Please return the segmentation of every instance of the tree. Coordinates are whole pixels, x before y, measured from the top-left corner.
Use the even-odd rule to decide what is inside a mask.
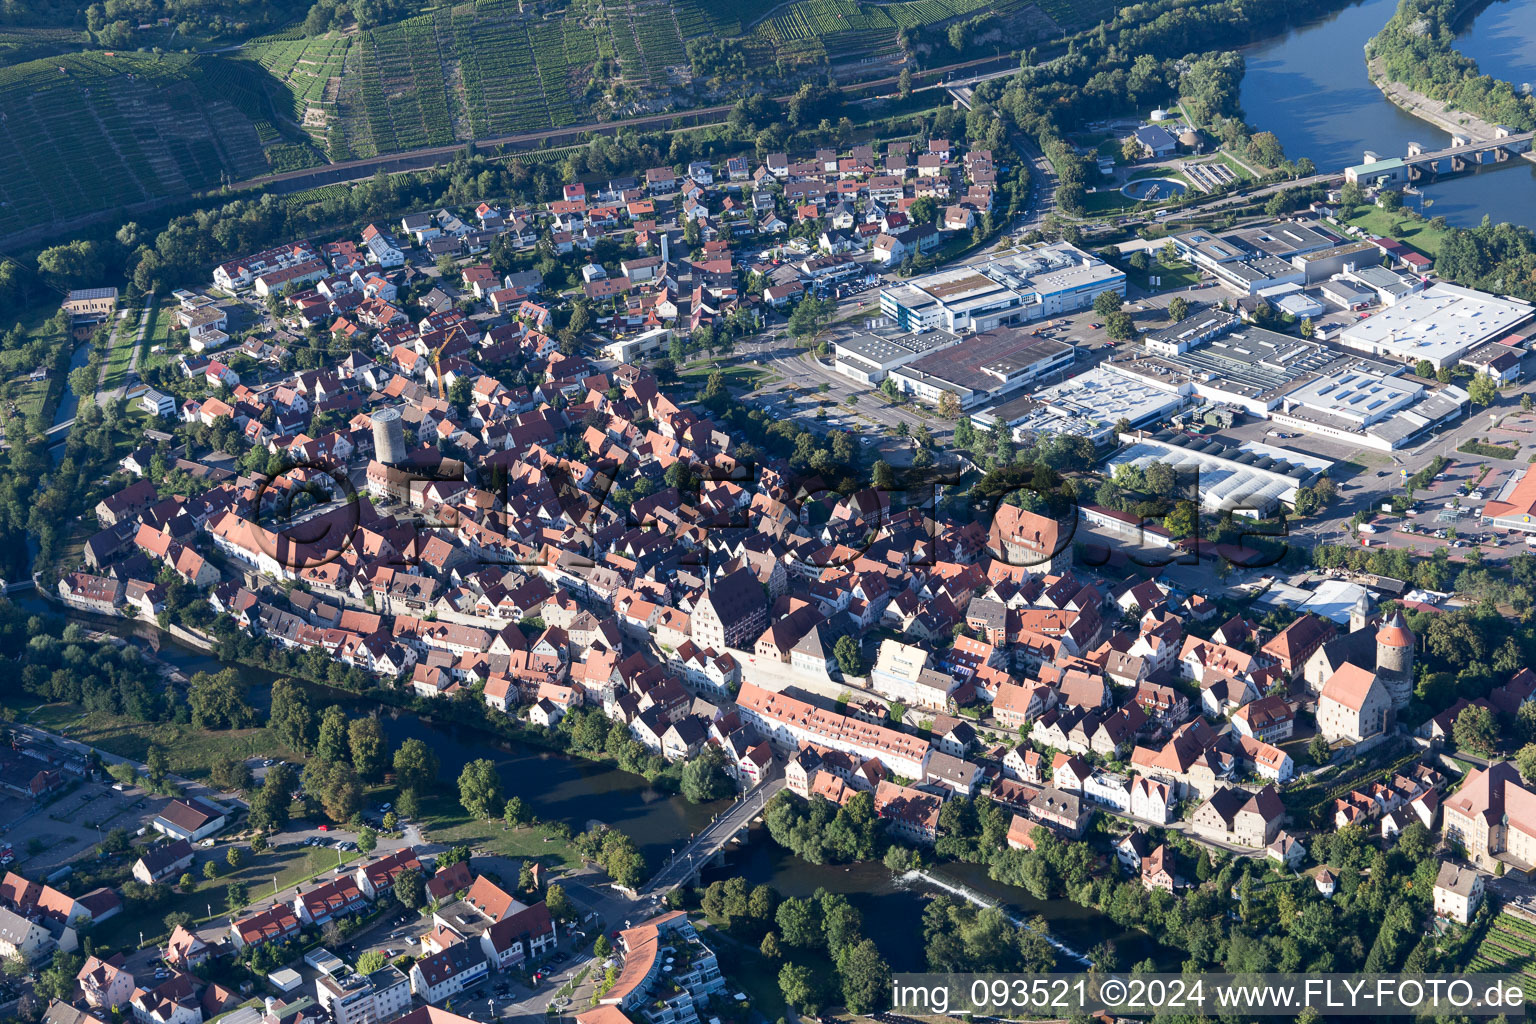
[[[1520,406],[1523,412],[1531,412],[1533,408],[1536,408],[1536,402],[1533,402],[1532,396],[1528,393],[1521,395],[1520,402]]]
[[[796,948],[811,949],[822,943],[822,926],[814,903],[809,899],[789,898],[780,902],[775,915],[775,922],[782,942]]]
[[[503,818],[507,825],[513,827],[519,827],[528,823],[532,817],[521,797],[514,795],[506,802],[503,812]]]
[[[165,749],[157,745],[149,745],[145,757],[146,775],[152,785],[158,787],[165,779],[169,771],[169,762],[168,755]]]
[[[364,782],[376,782],[382,779],[386,763],[386,745],[381,726],[377,718],[369,716],[354,720],[349,724],[348,733],[349,746],[353,767]]]
[[[436,754],[419,738],[407,738],[394,754],[393,763],[396,780],[404,790],[421,791],[428,789],[436,783],[440,769],[440,762]]]
[[[734,784],[726,770],[725,757],[718,746],[711,744],[704,747],[703,751],[684,765],[680,782],[680,789],[685,798],[694,803],[703,803],[722,798],[734,790]]]
[[[389,832],[393,832],[397,830],[398,824],[398,818],[394,810],[390,810],[383,815],[382,824],[385,830]]]
[[[315,750],[315,757],[327,762],[336,762],[349,760],[350,751],[348,741],[348,720],[342,708],[336,705],[331,705],[325,709],[321,718]]]
[[[359,956],[355,964],[358,974],[367,975],[386,967],[388,963],[388,959],[382,951],[376,950],[370,950]]]
[[[264,835],[258,834],[251,839],[251,848],[254,853],[259,854],[265,852],[268,847],[268,843]]]
[[[792,1007],[807,1013],[813,1013],[816,1008],[810,1004],[815,995],[815,980],[810,968],[796,963],[785,963],[781,969],[778,980],[781,994],[784,1001]]]
[[[268,768],[263,785],[252,793],[249,801],[250,809],[248,821],[252,828],[259,831],[273,831],[283,828],[289,821],[292,796],[297,782],[296,773],[292,766],[280,764]]]
[[[606,959],[612,950],[612,946],[606,935],[600,933],[594,942],[593,947],[593,958],[599,960]]]
[[[777,959],[781,955],[778,940],[776,934],[770,930],[764,936],[759,948],[760,954],[766,959]]]
[[[1536,781],[1536,743],[1527,743],[1519,749],[1514,760],[1522,777],[1529,783]]]
[[[408,910],[417,910],[424,905],[426,896],[425,881],[420,870],[409,869],[399,873],[396,877],[393,886],[393,893],[395,900]]]
[[[788,333],[793,338],[814,342],[826,327],[835,309],[835,304],[828,300],[806,297],[792,311],[787,324]]]
[[[915,225],[921,225],[932,224],[938,216],[938,208],[936,200],[928,196],[924,196],[915,200],[908,209],[908,216],[911,223]]]
[[[483,758],[472,761],[465,766],[458,780],[458,785],[461,805],[473,816],[482,819],[488,819],[501,815],[505,802],[502,789],[502,780],[493,761]]]
[[[875,488],[885,490],[894,489],[895,485],[894,471],[890,464],[882,460],[876,460],[872,467],[871,474],[872,483]]]
[[[1163,526],[1173,537],[1181,539],[1192,535],[1198,530],[1198,510],[1194,503],[1186,500],[1178,502],[1170,513],[1164,517]]]
[[[556,920],[571,920],[577,916],[577,912],[563,886],[558,884],[550,884],[545,891],[545,903],[548,911]]]
[[[271,706],[268,723],[283,744],[297,753],[306,754],[312,750],[315,740],[315,719],[305,691],[296,683],[286,680],[280,680],[273,683],[271,690]]]
[[[858,642],[848,635],[844,635],[837,640],[834,646],[834,655],[841,670],[845,676],[861,676],[865,668]]]
[[[217,878],[219,874],[219,869],[216,861],[210,860],[204,863],[203,874],[204,878],[211,881]]]
[[[1306,339],[1311,339],[1315,333],[1315,326],[1311,317],[1304,317],[1299,326],[1300,335]]]
[[[195,890],[196,886],[196,881],[193,875],[189,872],[184,872],[178,879],[178,887],[184,892],[191,892]]]
[[[1330,746],[1322,734],[1318,733],[1314,736],[1307,749],[1310,760],[1316,765],[1325,765],[1329,762],[1331,755]]]
[[[961,407],[957,396],[949,390],[944,390],[940,395],[937,405],[938,414],[945,419],[957,421],[956,434],[956,442],[960,444],[960,432],[958,424],[961,413]]]
[[[232,870],[238,870],[242,865],[244,861],[243,853],[240,847],[236,846],[231,846],[226,853],[226,861]]]
[[[56,950],[49,966],[38,973],[33,989],[42,998],[68,1001],[73,999],[77,976],[84,963],[84,957]]]
[[[838,974],[841,978],[844,1003],[852,1013],[860,1015],[866,1014],[882,1005],[890,986],[890,970],[873,940],[866,938],[856,944],[844,948],[837,958]]]
[[[904,66],[898,78],[898,94],[900,99],[906,99],[910,97],[912,93],[912,75],[910,67]]]
[[[1118,311],[1107,315],[1105,323],[1105,332],[1111,338],[1118,341],[1128,341],[1134,339],[1138,334],[1133,320],[1130,314],[1123,311]]]
[[[1435,368],[1432,362],[1426,358],[1422,358],[1416,362],[1414,369],[1414,373],[1419,376],[1426,379],[1433,379],[1436,374]]]
[[[1123,296],[1113,291],[1103,291],[1094,299],[1093,310],[1102,317],[1106,317],[1120,310],[1123,304]]]
[[[189,683],[187,698],[193,724],[196,728],[213,730],[248,727],[257,723],[257,712],[244,700],[237,672],[231,668],[214,673],[198,672],[193,674]]]
[[[521,891],[526,892],[535,888],[535,879],[532,864],[524,860],[520,866],[519,872],[518,887]]]
[[[1470,400],[1475,404],[1481,406],[1488,406],[1497,400],[1498,394],[1497,386],[1490,375],[1480,372],[1475,372],[1468,384],[1467,391]]]
[[[248,764],[244,759],[232,754],[224,754],[216,758],[210,766],[209,781],[220,790],[230,792],[244,790],[250,785],[251,773]]]
[[[378,844],[378,835],[372,828],[364,827],[358,831],[357,847],[364,855],[371,854]]]
[[[1189,315],[1187,301],[1181,296],[1175,296],[1170,301],[1168,307],[1168,313],[1171,320],[1175,322],[1181,321]]]
[[[226,907],[232,912],[236,912],[244,908],[249,902],[248,888],[245,883],[237,881],[231,881],[226,888]]]
[[[335,824],[346,824],[362,807],[362,787],[349,761],[341,760],[329,762],[315,758],[306,764],[303,773],[304,789],[309,800],[318,799],[323,811]]]
[[[1452,737],[1457,747],[1485,757],[1493,755],[1497,748],[1497,730],[1491,714],[1487,708],[1470,704],[1458,714],[1453,724]]]

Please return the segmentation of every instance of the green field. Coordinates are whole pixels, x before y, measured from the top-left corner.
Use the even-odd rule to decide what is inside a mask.
[[[18,720],[100,748],[110,753],[142,762],[150,745],[162,746],[168,753],[171,773],[194,779],[206,777],[212,764],[219,758],[232,753],[245,758],[260,757],[295,759],[295,753],[284,746],[265,728],[207,732],[186,724],[140,722],[102,712],[84,712],[78,705],[62,704],[38,705],[36,699],[23,694],[0,695],[0,702],[16,710]]]
[[[1403,211],[1390,212],[1374,206],[1360,207],[1353,217],[1347,218],[1347,223],[1357,226],[1378,236],[1394,238],[1435,259],[1450,230],[1431,227],[1428,220],[1419,221],[1411,218]],[[1435,208],[1431,205],[1424,210],[1426,217],[1433,218]]]
[[[139,934],[148,945],[165,936],[164,916],[173,912],[185,912],[200,922],[227,915],[226,888],[231,881],[239,881],[246,885],[250,899],[246,906],[269,904],[274,890],[274,879],[278,891],[334,871],[340,865],[356,860],[361,854],[330,849],[295,846],[254,854],[246,844],[221,844],[205,852],[200,850],[191,870],[197,883],[191,892],[173,892],[163,905],[155,908],[151,916],[124,912],[93,928],[93,939],[100,947],[139,948]],[[244,862],[239,869],[231,871],[224,860],[230,845],[241,845]],[[205,880],[202,874],[203,864],[211,859],[218,863],[222,873],[216,880]]]
[[[499,821],[484,821],[473,818],[462,809],[455,795],[444,790],[424,798],[418,822],[429,842],[450,845],[468,845],[487,854],[517,859],[539,859],[549,867],[558,866],[570,868],[579,866],[580,859],[569,841],[550,833],[543,825],[512,828]],[[370,793],[369,800],[392,799],[389,795]]]

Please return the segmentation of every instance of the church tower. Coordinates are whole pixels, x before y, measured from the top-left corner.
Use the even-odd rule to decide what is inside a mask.
[[[1401,709],[1407,706],[1412,694],[1416,639],[1399,610],[1376,634],[1376,670],[1378,676],[1386,686],[1391,696],[1394,708]]]
[[[1350,633],[1357,632],[1373,624],[1375,617],[1374,603],[1368,593],[1362,589],[1361,593],[1350,613]]]

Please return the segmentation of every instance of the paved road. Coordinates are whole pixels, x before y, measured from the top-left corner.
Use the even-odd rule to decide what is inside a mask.
[[[761,812],[767,801],[779,792],[786,785],[784,777],[780,775],[756,786],[675,854],[672,858],[639,892],[643,900],[653,899],[687,880],[697,868],[703,866],[739,831]]]

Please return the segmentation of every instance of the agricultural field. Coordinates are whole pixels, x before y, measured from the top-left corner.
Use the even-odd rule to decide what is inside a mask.
[[[352,117],[350,148],[357,156],[370,156],[393,151],[448,144],[455,142],[455,108],[451,111],[444,56],[439,47],[436,15],[422,15],[362,33],[355,44],[356,73],[345,78],[343,88],[347,96],[343,103]]]
[[[1502,913],[1494,917],[1467,967],[1471,972],[1504,973],[1519,974],[1528,1000],[1536,995],[1536,925],[1510,914]]]
[[[244,52],[287,88],[293,99],[293,119],[300,124],[323,131],[327,104],[332,105],[342,77],[351,40],[337,33],[328,33],[323,36],[304,39],[280,39],[271,37],[248,44]]]
[[[120,54],[112,57],[91,53],[35,61],[0,70],[0,181],[0,205],[7,211],[5,230],[18,230],[94,210],[209,187],[225,176],[237,179],[265,173],[268,168],[255,122],[271,111],[260,71],[248,62],[205,56]]]
[[[573,76],[585,79],[597,52],[592,35],[578,23],[530,20],[520,14],[515,0],[482,0],[474,4],[461,5],[452,9],[450,35],[462,82],[469,124],[475,135],[516,133],[579,121],[582,114],[570,88]]]

